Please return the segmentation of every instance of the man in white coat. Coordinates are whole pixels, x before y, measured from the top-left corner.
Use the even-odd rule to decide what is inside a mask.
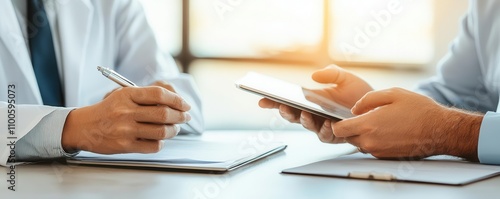
[[[5,165],[9,162],[31,161],[72,156],[78,151],[83,150],[106,154],[135,152],[140,153],[154,153],[162,148],[163,140],[173,137],[180,131],[191,133],[201,133],[203,126],[201,111],[201,103],[192,79],[189,75],[180,73],[171,57],[162,53],[147,22],[142,7],[138,2],[131,0],[1,0],[0,5],[0,127],[0,165]],[[120,88],[117,84],[102,76],[96,69],[97,65],[109,67],[136,83],[141,87]]]

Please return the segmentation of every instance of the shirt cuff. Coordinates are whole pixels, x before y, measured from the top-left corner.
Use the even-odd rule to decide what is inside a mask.
[[[63,108],[54,111],[45,117],[26,135],[16,143],[16,154],[20,161],[36,161],[44,159],[49,159],[67,157],[72,157],[78,154],[78,152],[73,153],[69,153],[64,150],[61,143],[62,137],[62,133],[67,116],[74,109],[70,108]]]
[[[486,164],[491,164],[500,165],[500,130],[499,132],[500,124],[500,113],[488,112],[484,117],[481,125],[478,144],[478,156],[481,163]]]

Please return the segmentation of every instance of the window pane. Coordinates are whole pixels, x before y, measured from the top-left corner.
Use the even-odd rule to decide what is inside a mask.
[[[434,19],[433,0],[420,0],[416,1],[408,0],[332,0],[331,7],[331,33],[330,54],[333,59],[339,61],[348,61],[361,62],[423,64],[427,63],[431,61],[434,53],[433,28]]]
[[[215,0],[211,1],[203,0],[191,0],[190,10],[191,9],[190,33],[192,51],[195,56],[202,57],[265,57],[287,53],[298,53],[315,51],[321,42],[323,27],[323,0]]]
[[[168,52],[173,55],[177,55],[181,51],[182,39],[182,0],[140,0],[144,8],[149,22],[158,40],[162,49],[166,52]]]

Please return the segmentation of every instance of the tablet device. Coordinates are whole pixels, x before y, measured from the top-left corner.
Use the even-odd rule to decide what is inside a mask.
[[[320,90],[308,89],[295,84],[278,79],[253,72],[247,73],[247,75],[235,82],[236,86],[241,89],[264,97],[283,104],[305,111],[309,112],[315,115],[323,117],[330,120],[337,121],[353,117],[350,109],[335,102],[331,99],[323,95]]]

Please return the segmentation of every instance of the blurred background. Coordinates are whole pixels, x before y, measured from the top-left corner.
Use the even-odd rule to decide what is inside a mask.
[[[302,129],[299,125],[289,124],[281,119],[276,111],[259,109],[257,104],[259,97],[237,89],[233,82],[251,70],[272,76],[310,87],[319,86],[310,79],[311,73],[330,64],[336,64],[354,72],[365,79],[376,89],[394,87],[413,88],[418,81],[432,76],[441,57],[446,53],[451,42],[458,32],[461,18],[466,12],[468,5],[466,0],[304,0],[141,0],[149,21],[164,51],[173,55],[182,70],[193,75],[200,89],[204,102],[204,111],[207,129],[242,129],[265,130]]]

